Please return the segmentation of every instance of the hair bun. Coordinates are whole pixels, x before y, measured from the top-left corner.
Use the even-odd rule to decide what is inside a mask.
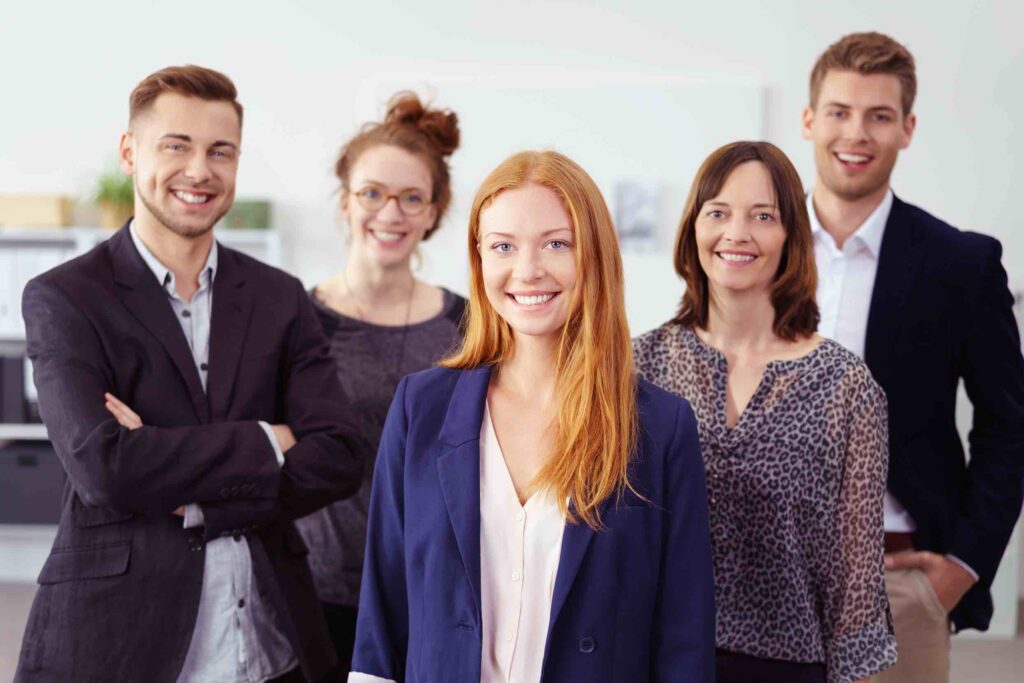
[[[429,108],[425,107],[417,95],[411,92],[399,92],[390,100],[384,124],[388,125],[413,127],[430,139],[446,157],[451,154],[459,147],[460,135],[457,116],[453,111]]]

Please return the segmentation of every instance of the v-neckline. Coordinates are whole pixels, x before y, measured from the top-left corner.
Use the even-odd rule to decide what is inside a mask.
[[[489,399],[485,399],[485,406],[483,418],[484,424],[484,437],[488,442],[490,448],[487,450],[493,449],[492,466],[500,465],[501,475],[497,478],[502,481],[500,485],[504,490],[503,495],[509,496],[514,499],[521,510],[526,513],[537,504],[530,505],[543,491],[539,489],[533,491],[525,501],[521,500],[517,491],[505,457],[496,433],[490,411]]]

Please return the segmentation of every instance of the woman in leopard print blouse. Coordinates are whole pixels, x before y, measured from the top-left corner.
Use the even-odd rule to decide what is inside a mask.
[[[688,285],[676,318],[635,340],[635,363],[641,376],[688,399],[696,412],[707,473],[714,557],[719,682],[847,683],[862,680],[890,666],[897,658],[883,579],[883,497],[888,456],[886,398],[862,361],[835,342],[817,336],[816,277],[811,233],[799,176],[784,154],[770,143],[739,142],[720,148],[705,161],[695,179],[676,240],[675,267]]]

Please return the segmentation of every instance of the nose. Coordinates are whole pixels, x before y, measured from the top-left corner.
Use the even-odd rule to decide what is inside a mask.
[[[197,150],[197,152],[191,155],[185,170],[186,176],[194,183],[199,184],[207,182],[211,177],[210,169],[207,157],[205,153]]]
[[[722,235],[725,240],[734,244],[742,244],[750,241],[751,237],[749,221],[743,216],[737,216],[728,221],[723,231]]]
[[[513,277],[521,282],[527,283],[536,281],[544,277],[545,273],[540,255],[532,250],[526,249],[519,253],[513,271]]]
[[[867,140],[869,136],[865,124],[865,113],[853,112],[847,118],[844,123],[843,134],[846,139],[857,142]]]
[[[398,223],[404,221],[404,215],[399,206],[397,197],[388,197],[381,208],[377,212],[376,216],[379,220],[390,223]]]

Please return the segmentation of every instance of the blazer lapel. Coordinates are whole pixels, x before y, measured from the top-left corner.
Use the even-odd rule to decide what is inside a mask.
[[[591,541],[596,533],[592,527],[578,520],[575,524],[566,523],[563,534],[562,545],[553,593],[548,630],[548,641],[550,641],[550,633],[561,611],[585,557]],[[608,500],[600,506],[602,518],[606,518],[609,509]]]
[[[209,353],[209,368],[207,388],[211,413],[214,421],[226,419],[237,371],[248,329],[253,305],[251,287],[247,287],[243,265],[233,252],[221,248],[219,244],[214,247],[219,249],[217,271],[214,277],[212,314]]]
[[[127,224],[108,240],[115,282],[119,285],[119,297],[130,313],[163,345],[179,372],[186,386],[200,422],[208,421],[208,408],[205,393],[187,341],[164,291],[134,246]]]
[[[894,346],[900,325],[903,321],[907,295],[912,285],[922,259],[921,250],[917,248],[913,224],[908,221],[906,204],[894,196],[892,208],[884,232],[869,312],[865,343],[865,361],[877,381],[884,386],[890,370],[891,350]]]
[[[492,368],[486,366],[461,373],[455,386],[438,439],[450,448],[437,459],[439,479],[447,511],[464,567],[474,595],[478,618],[481,610],[480,545],[480,501],[479,436]]]

